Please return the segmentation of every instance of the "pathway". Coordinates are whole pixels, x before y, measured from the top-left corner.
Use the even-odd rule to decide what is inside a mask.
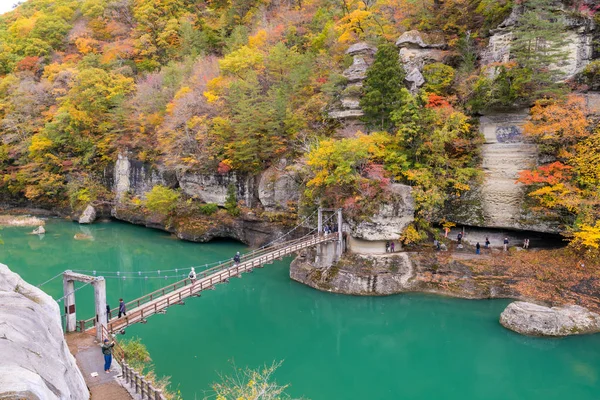
[[[65,336],[69,349],[75,358],[78,366],[82,373],[91,395],[91,400],[132,400],[131,396],[125,388],[118,383],[117,377],[121,375],[121,369],[118,363],[113,359],[110,375],[103,372],[103,366],[104,361],[99,344],[94,337],[86,333],[70,333]],[[95,378],[90,375],[95,372],[98,374]]]

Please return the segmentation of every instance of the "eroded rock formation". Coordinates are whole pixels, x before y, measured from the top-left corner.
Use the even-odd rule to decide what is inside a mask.
[[[52,400],[80,400],[89,399],[89,394],[82,375],[67,347],[61,327],[59,306],[51,297],[23,280],[16,274],[10,271],[7,266],[0,263],[0,352],[2,359],[0,366],[0,399]]]
[[[399,49],[399,56],[406,73],[405,79],[407,82],[411,91],[416,92],[425,82],[424,78],[422,74],[423,68],[426,64],[442,61],[445,54],[442,49],[446,46],[442,43],[427,43],[420,32],[414,30],[406,32],[400,36],[396,42],[396,45]]]
[[[368,241],[375,241],[398,240],[406,227],[414,221],[414,216],[415,206],[411,187],[406,185],[398,184],[392,184],[390,188],[392,195],[391,200],[383,204],[379,208],[379,212],[372,216],[367,220],[357,222],[352,220],[348,220],[349,228],[349,233],[352,238]]]

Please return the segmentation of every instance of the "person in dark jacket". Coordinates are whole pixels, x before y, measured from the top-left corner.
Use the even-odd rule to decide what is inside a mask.
[[[109,305],[107,303],[106,308],[107,322],[111,321],[110,320],[111,314],[111,310]]]
[[[102,347],[102,352],[104,356],[105,361],[104,368],[105,373],[110,373],[110,368],[112,360],[112,351],[115,344],[113,342],[109,344],[109,340],[105,338]]]
[[[126,306],[122,298],[119,301],[119,307],[118,318],[121,318],[121,315],[125,315],[126,317]]]
[[[233,260],[236,265],[240,263],[241,259],[240,252],[237,252],[233,259]]]
[[[480,252],[481,247],[479,242],[477,242],[476,245],[476,254],[478,254],[479,256]]]

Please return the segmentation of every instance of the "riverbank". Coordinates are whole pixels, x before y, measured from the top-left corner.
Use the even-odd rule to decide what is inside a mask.
[[[496,251],[479,255],[463,252],[436,252],[432,250],[376,255],[345,254],[339,262],[328,268],[320,269],[313,266],[314,250],[309,250],[300,255],[290,266],[290,277],[294,280],[320,290],[337,293],[355,295],[387,295],[412,292],[432,293],[467,299],[491,299],[498,298],[520,300],[541,303],[553,306],[576,304],[595,312],[600,311],[600,267],[591,265],[583,265],[579,260],[562,249],[502,252]]]

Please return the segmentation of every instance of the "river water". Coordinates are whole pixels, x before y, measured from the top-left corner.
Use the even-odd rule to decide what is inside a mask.
[[[139,336],[148,347],[159,375],[171,376],[173,389],[179,389],[186,400],[203,398],[220,373],[229,374],[233,365],[256,367],[283,359],[276,375],[278,383],[290,383],[289,394],[315,400],[332,399],[499,399],[553,399],[596,400],[600,398],[600,335],[554,339],[528,338],[506,330],[498,322],[498,316],[509,301],[471,301],[416,294],[384,297],[353,297],[320,292],[289,280],[290,258],[235,279],[169,310],[166,315],[152,316],[145,325],[139,324],[127,329],[125,337]],[[110,306],[117,306],[119,297],[132,299],[175,280],[181,269],[229,259],[236,251],[247,251],[246,247],[234,241],[219,241],[207,244],[194,244],[175,240],[167,233],[116,222],[101,223],[86,227],[62,220],[48,220],[44,239],[26,234],[31,228],[6,228],[0,231],[5,244],[0,246],[0,260],[32,284],[42,283],[66,269],[94,271],[107,277],[107,293]],[[91,317],[93,310],[93,293],[89,285],[76,292],[78,319]],[[41,287],[56,299],[62,296],[62,280],[56,279]],[[76,232],[91,235],[93,240],[73,240]]]

